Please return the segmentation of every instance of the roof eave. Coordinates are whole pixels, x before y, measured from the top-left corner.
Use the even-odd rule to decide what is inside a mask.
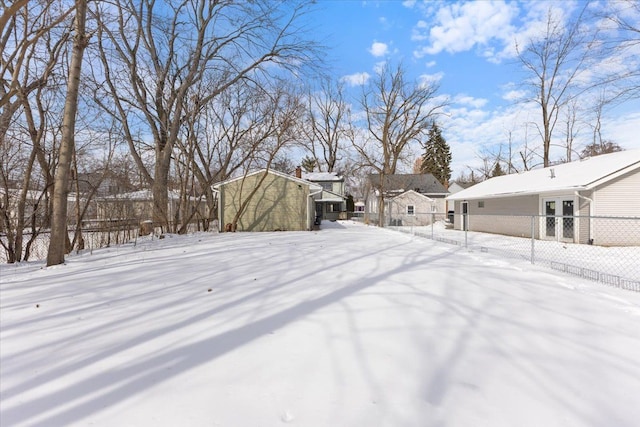
[[[450,200],[454,201],[465,200],[491,199],[520,196],[553,194],[556,193],[582,191],[589,190],[588,186],[572,186],[568,187],[561,187],[552,189],[540,190],[517,191],[511,192],[489,194],[471,195],[460,194],[463,192],[456,193],[450,196],[446,197],[446,200]]]

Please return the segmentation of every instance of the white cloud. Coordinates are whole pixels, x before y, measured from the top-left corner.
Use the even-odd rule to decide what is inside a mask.
[[[375,73],[377,74],[381,74],[384,70],[385,66],[387,65],[386,61],[380,61],[375,64],[373,68]]]
[[[416,24],[412,30],[411,40],[414,41],[419,41],[419,42],[423,41],[428,40],[428,34],[426,34],[426,30],[428,26],[427,22],[423,20],[419,20]]]
[[[502,95],[502,99],[509,101],[517,101],[523,99],[527,94],[528,93],[524,90],[511,90]]]
[[[344,76],[340,78],[340,81],[347,83],[350,86],[358,86],[366,84],[371,77],[369,73],[365,72],[356,73]]]
[[[429,74],[423,74],[418,77],[418,80],[421,85],[432,85],[437,84],[441,81],[444,76],[444,72],[437,72],[439,73]]]
[[[514,161],[518,161],[518,154],[524,145],[528,145],[530,150],[538,145],[537,136],[532,133],[527,134],[527,124],[537,118],[535,106],[514,105],[503,109],[489,110],[472,106],[468,108],[463,105],[453,105],[448,109],[446,119],[442,121],[442,127],[446,132],[447,141],[451,147],[453,178],[470,169],[482,169],[483,165],[481,157],[490,152],[498,153],[501,145],[503,154],[507,152],[508,143],[511,136]],[[454,99],[473,103],[468,97],[459,95]]]
[[[370,53],[375,57],[381,57],[387,54],[389,50],[387,45],[386,43],[378,42],[374,42],[369,50]]]
[[[434,60],[432,61],[430,61],[425,64],[425,65],[427,68],[431,68],[435,66],[436,65],[436,61]]]
[[[409,8],[413,8],[415,5],[417,0],[404,0],[402,3],[403,6]]]
[[[453,98],[454,103],[473,107],[474,108],[480,108],[486,105],[488,101],[482,98],[475,98],[471,96],[463,95],[458,95]]]
[[[429,43],[414,52],[415,56],[421,57],[427,54],[435,54],[445,51],[452,53],[467,51],[479,45],[486,45],[495,39],[506,43],[508,35],[514,31],[512,21],[518,16],[518,10],[516,5],[512,3],[507,4],[503,1],[474,1],[463,3],[452,3],[446,2],[436,11],[436,21],[431,25],[421,20],[414,28],[412,38],[415,42],[426,38]]]

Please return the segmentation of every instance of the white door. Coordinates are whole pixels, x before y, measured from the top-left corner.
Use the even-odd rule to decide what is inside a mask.
[[[567,242],[574,242],[575,233],[574,202],[573,198],[547,198],[543,200],[543,214],[544,214],[541,233],[543,239]]]

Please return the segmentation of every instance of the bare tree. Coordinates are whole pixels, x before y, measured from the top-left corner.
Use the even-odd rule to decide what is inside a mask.
[[[46,73],[42,73],[42,79],[32,81],[30,85],[21,84],[28,67],[27,58],[32,57],[36,45],[44,38],[56,45],[55,38],[49,34],[54,28],[62,24],[73,10],[73,7],[68,7],[63,0],[45,2],[27,7],[28,2],[24,0],[18,0],[6,7],[2,0],[3,13],[0,17],[0,51],[2,51],[2,61],[0,65],[0,108],[12,103],[13,98],[25,95],[20,93],[25,90],[29,91],[38,86],[46,83]],[[45,44],[50,50],[56,50]]]
[[[505,159],[507,166],[507,174],[515,173],[520,171],[516,165],[516,161],[515,159],[516,153],[514,152],[513,139],[513,131],[508,129],[507,134],[507,153]]]
[[[594,51],[589,49],[590,44],[595,38],[595,32],[585,32],[582,25],[584,9],[574,21],[565,24],[549,7],[547,14],[545,31],[539,38],[530,40],[525,46],[516,45],[518,57],[530,77],[527,81],[535,94],[533,99],[539,105],[541,114],[541,125],[537,125],[538,131],[541,137],[543,149],[543,163],[546,168],[550,163],[550,151],[552,144],[554,130],[558,120],[560,111],[572,97],[577,94],[578,82],[578,77],[586,68],[588,59],[593,59]]]
[[[459,173],[458,177],[454,181],[464,186],[473,185],[483,181],[483,180],[476,175],[475,171],[471,168],[467,168],[467,172],[463,171]]]
[[[610,10],[601,17],[612,23],[617,33],[617,37],[613,39],[606,47],[619,56],[619,63],[625,64],[626,68],[619,71],[607,80],[614,87],[613,94],[609,96],[610,101],[622,102],[636,99],[640,93],[640,65],[637,53],[637,47],[640,43],[640,2],[633,0],[620,0],[613,2],[609,2]]]
[[[399,162],[405,161],[408,149],[412,143],[419,143],[428,131],[438,111],[446,104],[436,97],[438,86],[411,82],[406,79],[404,68],[400,65],[395,68],[385,66],[362,92],[361,105],[366,116],[366,133],[361,140],[354,141],[354,147],[361,158],[362,163],[378,173],[380,179],[378,191],[380,192],[378,207],[380,227],[384,224],[384,184],[385,176],[395,174]]]
[[[320,172],[332,172],[336,169],[346,142],[350,140],[353,133],[351,122],[349,106],[344,97],[344,88],[342,84],[334,82],[328,78],[323,78],[319,91],[310,91],[308,98],[307,114],[304,122],[303,131],[305,138],[303,144],[311,153]]]
[[[571,162],[574,151],[574,143],[580,131],[578,99],[573,99],[568,101],[564,112],[564,122],[565,128],[564,132],[565,142],[564,146],[565,150],[565,162]]]
[[[197,114],[187,114],[181,135],[177,142],[181,155],[185,160],[185,174],[192,173],[197,183],[197,192],[201,192],[202,197],[197,196],[206,206],[205,210],[207,217],[203,219],[203,226],[208,229],[208,224],[217,214],[217,200],[212,190],[212,185],[238,173],[245,173],[253,167],[259,167],[257,157],[267,143],[273,132],[273,119],[282,107],[281,98],[290,91],[276,80],[275,82],[265,81],[260,85],[247,81],[239,82],[221,93]],[[187,108],[197,108],[199,95],[195,95]]]
[[[3,0],[0,4],[3,10],[2,14],[0,16],[0,34],[4,34],[5,27],[12,18],[26,5],[28,0],[16,0],[9,5],[5,5],[5,1]]]
[[[6,9],[2,17],[0,48],[2,53],[0,85],[0,146],[5,150],[0,166],[2,172],[3,202],[0,208],[8,240],[3,245],[10,262],[28,259],[30,248],[42,228],[49,226],[50,204],[50,194],[53,184],[53,169],[55,165],[54,143],[59,133],[60,112],[58,107],[60,79],[63,64],[60,58],[66,47],[70,29],[67,19],[73,8],[63,1],[51,1],[26,5],[22,2],[16,2]],[[31,226],[31,237],[25,246],[23,239],[28,222]]]
[[[474,172],[473,176],[481,181],[488,179],[494,176],[494,172],[500,163],[504,161],[503,149],[504,149],[501,143],[497,148],[491,149],[483,149],[476,155],[481,162],[481,165],[471,169]]]
[[[100,14],[101,23],[99,37],[104,80],[97,85],[97,91],[106,94],[112,101],[104,103],[105,111],[112,112],[121,121],[131,153],[152,191],[154,200],[153,221],[161,225],[168,226],[168,176],[175,147],[188,112],[185,108],[194,88],[200,87],[198,104],[204,106],[235,84],[243,80],[257,79],[268,71],[281,72],[306,66],[314,52],[314,45],[301,39],[304,32],[299,23],[307,8],[306,4],[285,8],[281,3],[264,0],[248,2],[213,2],[205,0],[184,0],[179,2],[119,0],[116,4],[116,16],[111,21],[106,10]],[[147,170],[138,147],[138,132],[150,135],[155,160],[152,170]],[[208,87],[200,84],[206,79],[209,83]]]
[[[87,0],[75,0],[74,39],[68,78],[66,98],[62,123],[62,135],[54,186],[51,235],[47,257],[47,267],[64,263],[67,246],[69,239],[67,231],[67,209],[68,181],[72,158],[75,149],[74,142],[75,123],[78,106],[78,97],[83,57],[84,52],[89,40],[85,30],[87,9]]]
[[[590,157],[613,152],[621,151],[624,149],[613,141],[605,140],[602,133],[602,123],[604,111],[608,105],[613,101],[605,95],[604,89],[600,94],[599,98],[595,102],[593,108],[593,117],[590,121],[592,129],[592,139],[590,143],[586,145],[580,153],[580,158]]]
[[[271,94],[265,94],[261,117],[261,125],[255,128],[249,139],[260,142],[251,144],[257,148],[251,154],[245,170],[245,177],[252,167],[265,168],[264,172],[255,185],[244,196],[241,185],[239,197],[239,205],[231,224],[231,229],[236,230],[238,221],[242,218],[249,204],[266,178],[269,171],[285,149],[297,141],[297,125],[303,115],[303,106],[299,96],[290,90],[281,87]]]
[[[71,175],[75,201],[74,200],[75,228],[70,246],[71,249],[81,250],[85,248],[83,228],[83,222],[91,213],[97,218],[97,209],[92,210],[94,198],[99,195],[102,186],[113,176],[112,167],[115,150],[118,143],[117,132],[113,127],[106,132],[101,130],[97,131],[89,129],[84,130],[85,137],[82,146],[76,140],[76,148],[73,154]],[[101,153],[91,153],[91,148],[99,144]]]

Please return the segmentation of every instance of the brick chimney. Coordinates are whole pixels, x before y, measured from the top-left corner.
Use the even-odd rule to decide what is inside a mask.
[[[297,178],[302,178],[302,171],[301,166],[297,166],[295,172],[296,179]]]

